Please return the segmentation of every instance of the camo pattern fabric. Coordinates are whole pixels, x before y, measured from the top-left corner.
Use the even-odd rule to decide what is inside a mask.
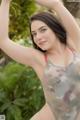
[[[46,69],[45,67],[44,80],[45,78],[43,85],[45,95],[46,99],[46,100],[55,116],[55,119],[58,120],[77,120],[77,116],[79,115],[80,111],[80,55],[74,52],[73,55],[73,60],[67,67],[55,65],[49,60],[47,62]]]

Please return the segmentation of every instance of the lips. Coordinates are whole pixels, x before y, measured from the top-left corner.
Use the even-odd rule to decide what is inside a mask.
[[[37,44],[42,45],[45,43],[46,43],[46,41],[42,41]]]

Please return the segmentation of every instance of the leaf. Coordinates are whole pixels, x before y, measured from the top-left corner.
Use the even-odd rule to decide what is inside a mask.
[[[19,64],[12,62],[14,63],[9,63],[9,64],[5,66],[3,73],[1,72],[0,74],[2,74],[1,79],[0,81],[2,85],[6,88],[11,90],[15,88],[15,86],[20,79],[19,79],[21,75],[22,75],[24,70],[25,70],[25,67]]]
[[[15,99],[13,103],[18,106],[22,107],[26,105],[27,99],[28,98],[17,98],[16,101]]]
[[[11,104],[10,102],[6,102],[8,103],[4,103],[0,108],[0,112],[3,112],[9,108]]]
[[[10,113],[12,118],[14,118],[14,120],[22,120],[21,111],[21,109],[15,105],[11,105],[8,110]]]

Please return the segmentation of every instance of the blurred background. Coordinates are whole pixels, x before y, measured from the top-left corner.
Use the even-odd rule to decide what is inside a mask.
[[[29,67],[27,66],[26,68],[24,65],[17,63],[7,56],[4,52],[0,50],[0,114],[3,115],[3,113],[6,117],[6,120],[29,120],[37,111],[41,109],[41,107],[45,104],[45,100],[42,87],[40,81],[37,77],[36,73]],[[32,43],[30,38],[29,27],[29,17],[34,13],[37,11],[41,11],[46,9],[44,8],[42,9],[39,5],[35,5],[33,0],[12,0],[10,8],[10,18],[9,31],[9,35],[12,40],[22,45],[27,46],[31,46],[32,48]],[[80,4],[79,0],[62,0],[63,3],[72,14],[75,18],[78,24],[80,25]],[[51,11],[50,9],[49,11]]]

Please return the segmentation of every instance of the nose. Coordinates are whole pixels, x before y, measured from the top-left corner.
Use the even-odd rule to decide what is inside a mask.
[[[40,41],[42,39],[42,35],[39,33],[37,33],[36,38],[37,41]]]

